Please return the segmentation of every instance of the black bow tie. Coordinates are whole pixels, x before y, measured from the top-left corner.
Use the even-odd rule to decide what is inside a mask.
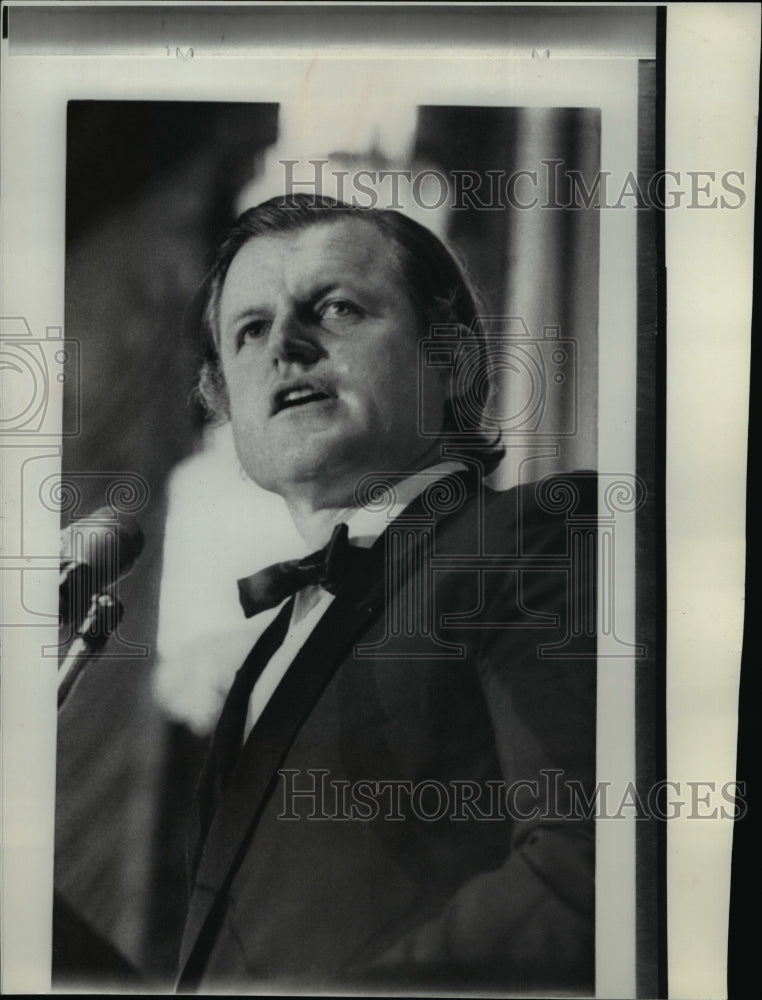
[[[277,563],[238,581],[239,597],[245,616],[249,618],[260,612],[276,606],[305,587],[317,584],[333,594],[338,593],[349,581],[355,579],[369,564],[371,550],[359,548],[348,543],[348,526],[342,523],[335,528],[328,544],[318,551],[300,560],[291,560]]]

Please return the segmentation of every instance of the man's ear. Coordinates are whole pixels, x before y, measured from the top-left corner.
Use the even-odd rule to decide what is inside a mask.
[[[230,413],[229,398],[226,383],[220,367],[219,361],[205,361],[202,366],[197,387],[197,394],[208,414],[216,424],[223,423],[230,419]]]

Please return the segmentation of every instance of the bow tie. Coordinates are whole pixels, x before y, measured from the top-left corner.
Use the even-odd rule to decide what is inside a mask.
[[[274,564],[238,581],[239,597],[246,618],[276,606],[305,587],[318,584],[334,595],[367,567],[370,561],[370,551],[349,544],[347,524],[342,523],[335,528],[327,546],[300,560],[290,560]]]

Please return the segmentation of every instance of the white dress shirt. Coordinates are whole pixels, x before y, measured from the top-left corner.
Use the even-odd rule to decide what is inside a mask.
[[[288,632],[281,645],[275,652],[256,681],[250,698],[244,735],[246,739],[299,651],[334,598],[332,594],[316,584],[303,589],[297,593]],[[398,516],[425,489],[438,479],[466,468],[464,464],[456,461],[445,461],[413,474],[393,486],[396,501],[390,510],[380,503],[372,508],[348,508],[343,521],[347,524],[349,541],[357,547],[370,548],[392,520]]]

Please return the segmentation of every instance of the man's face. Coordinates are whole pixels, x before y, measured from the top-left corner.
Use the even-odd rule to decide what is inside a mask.
[[[241,248],[228,270],[219,303],[220,359],[228,390],[236,451],[247,474],[259,485],[287,496],[319,486],[325,499],[340,504],[351,502],[355,482],[365,473],[412,469],[432,444],[418,435],[418,341],[427,335],[403,286],[389,241],[370,224],[358,219],[340,219],[299,231],[256,236]],[[442,421],[446,392],[444,379],[426,394],[427,421]]]

